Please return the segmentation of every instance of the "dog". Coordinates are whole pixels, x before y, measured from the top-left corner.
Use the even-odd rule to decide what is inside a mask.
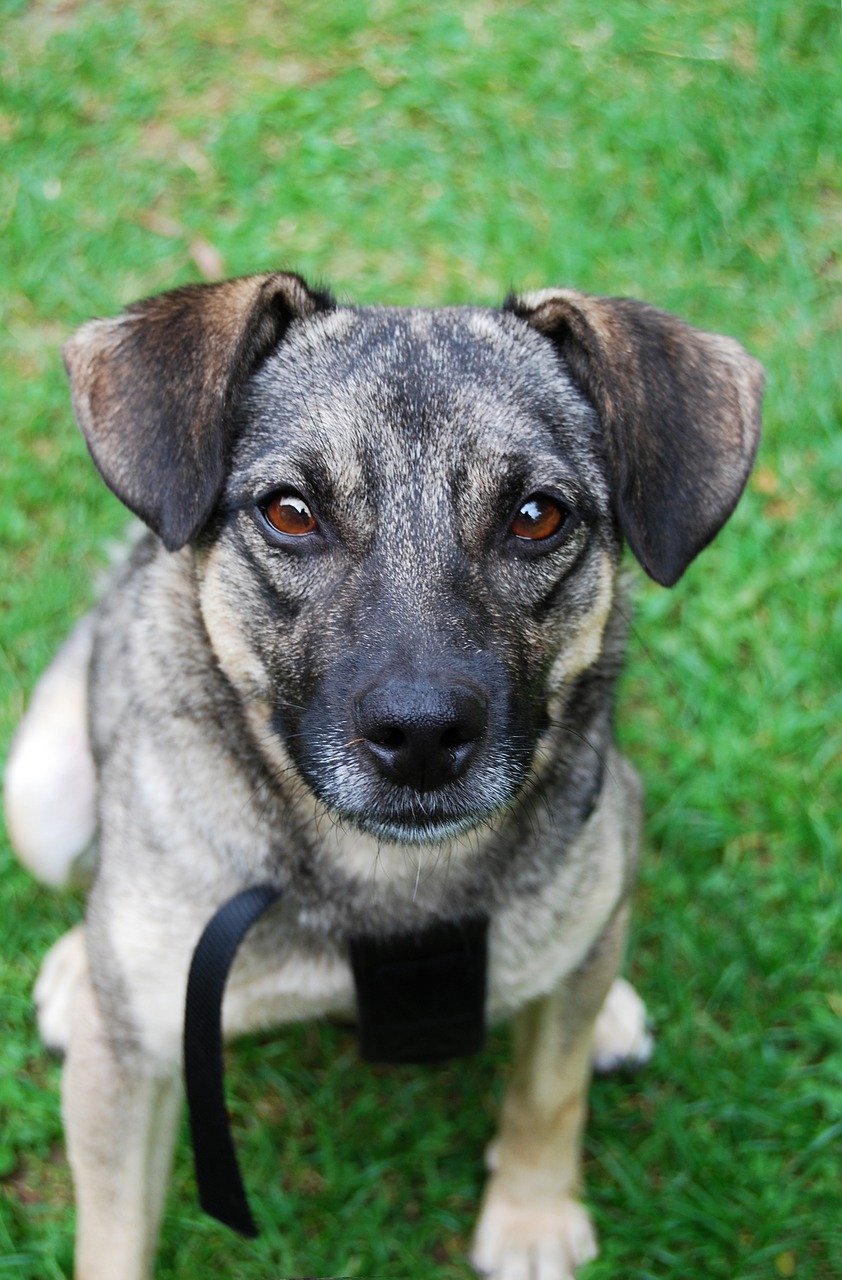
[[[484,1275],[565,1280],[597,1251],[594,1231],[579,1197],[581,1136],[591,1069],[646,1059],[650,1045],[643,1002],[619,974],[638,854],[642,788],[612,742],[615,685],[622,662],[628,609],[620,553],[625,542],[650,578],[670,587],[728,519],[746,483],[758,441],[763,371],[740,345],[637,301],[552,289],[510,297],[501,308],[412,309],[346,306],[292,274],[275,273],[176,289],[84,325],[64,349],[76,416],[102,479],[148,529],[41,681],[13,746],[5,780],[8,827],[21,859],[46,881],[65,882],[91,847],[94,869],[85,924],[60,940],[44,962],[35,992],[44,1039],[64,1051],[63,1110],[77,1205],[77,1280],[138,1280],[151,1274],[182,1095],[182,1027],[190,961],[206,923],[233,894],[268,881],[283,892],[242,944],[227,986],[223,1016],[226,1036],[313,1016],[354,1017],[360,1005],[349,956],[354,938],[400,939],[482,918],[487,928],[486,1017],[514,1019],[514,1063],[472,1246],[472,1264]]]

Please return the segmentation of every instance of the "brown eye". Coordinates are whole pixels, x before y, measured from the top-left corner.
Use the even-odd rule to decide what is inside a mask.
[[[317,527],[317,522],[308,505],[298,495],[282,492],[272,496],[261,509],[264,516],[273,529],[280,533],[293,536],[302,536],[313,532]]]
[[[531,496],[521,505],[510,527],[510,532],[519,538],[534,541],[541,541],[550,538],[562,528],[572,514],[564,504],[549,495],[539,493]]]

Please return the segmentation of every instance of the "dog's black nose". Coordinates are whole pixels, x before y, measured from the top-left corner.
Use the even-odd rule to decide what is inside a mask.
[[[421,791],[431,791],[461,776],[486,731],[488,722],[488,703],[481,693],[462,685],[443,688],[426,681],[391,680],[366,692],[356,703],[355,714],[357,728],[381,772],[391,780]]]

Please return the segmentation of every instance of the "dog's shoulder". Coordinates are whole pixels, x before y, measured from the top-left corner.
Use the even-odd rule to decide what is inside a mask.
[[[262,778],[251,737],[245,728],[243,703],[221,671],[205,627],[196,582],[195,560],[191,550],[170,553],[151,535],[140,542],[114,578],[97,609],[89,683],[89,732],[102,787],[106,781],[124,805],[131,788],[147,789],[141,759],[170,778],[172,785],[190,786],[189,804],[199,814],[210,786],[234,792],[260,786]],[[178,803],[165,795],[160,808],[172,803],[177,815]],[[236,817],[236,804],[223,806]]]

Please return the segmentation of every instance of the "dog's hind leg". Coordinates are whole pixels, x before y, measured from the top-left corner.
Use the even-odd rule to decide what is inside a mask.
[[[477,1270],[498,1280],[535,1276],[545,1280],[570,1280],[576,1268],[597,1255],[596,1238],[587,1213],[578,1198],[581,1144],[593,1054],[594,1023],[618,969],[625,935],[626,913],[621,912],[595,947],[584,966],[566,980],[560,990],[525,1007],[514,1019],[515,1062],[512,1080],[504,1101],[499,1134],[493,1146],[494,1170],[485,1193],[472,1247],[472,1261]]]
[[[597,1018],[594,1031],[593,1060],[595,1069],[600,1073],[612,1071],[622,1067],[634,1068],[648,1062],[653,1050],[653,1039],[649,1029],[646,1006],[634,987],[625,979],[621,977],[614,980]]]
[[[11,842],[22,863],[42,881],[58,886],[85,882],[93,868],[96,825],[96,776],[87,729],[88,672],[93,644],[95,613],[91,611],[78,623],[37,684],[29,706],[12,743],[4,779],[5,818]],[[34,993],[42,1039],[50,1050],[64,1053],[67,1049],[76,993],[88,970],[82,925],[61,937],[43,961]]]
[[[77,994],[87,977],[88,969],[84,925],[78,925],[61,936],[51,948],[42,962],[33,993],[39,1030],[46,1048],[53,1053],[65,1054],[70,1040]]]
[[[91,612],[79,622],[37,684],[29,706],[12,743],[4,778],[4,799],[6,823],[12,845],[23,864],[45,883],[62,886],[88,877],[96,825],[95,802],[96,779],[87,730],[88,670],[92,651],[95,613]]]
[[[76,1280],[147,1280],[151,1275],[172,1160],[182,1096],[180,1064],[175,1053],[172,1061],[157,1062],[130,1041],[107,1032],[89,981],[85,979],[76,995],[73,1029],[63,1075],[63,1111],[77,1206]]]

